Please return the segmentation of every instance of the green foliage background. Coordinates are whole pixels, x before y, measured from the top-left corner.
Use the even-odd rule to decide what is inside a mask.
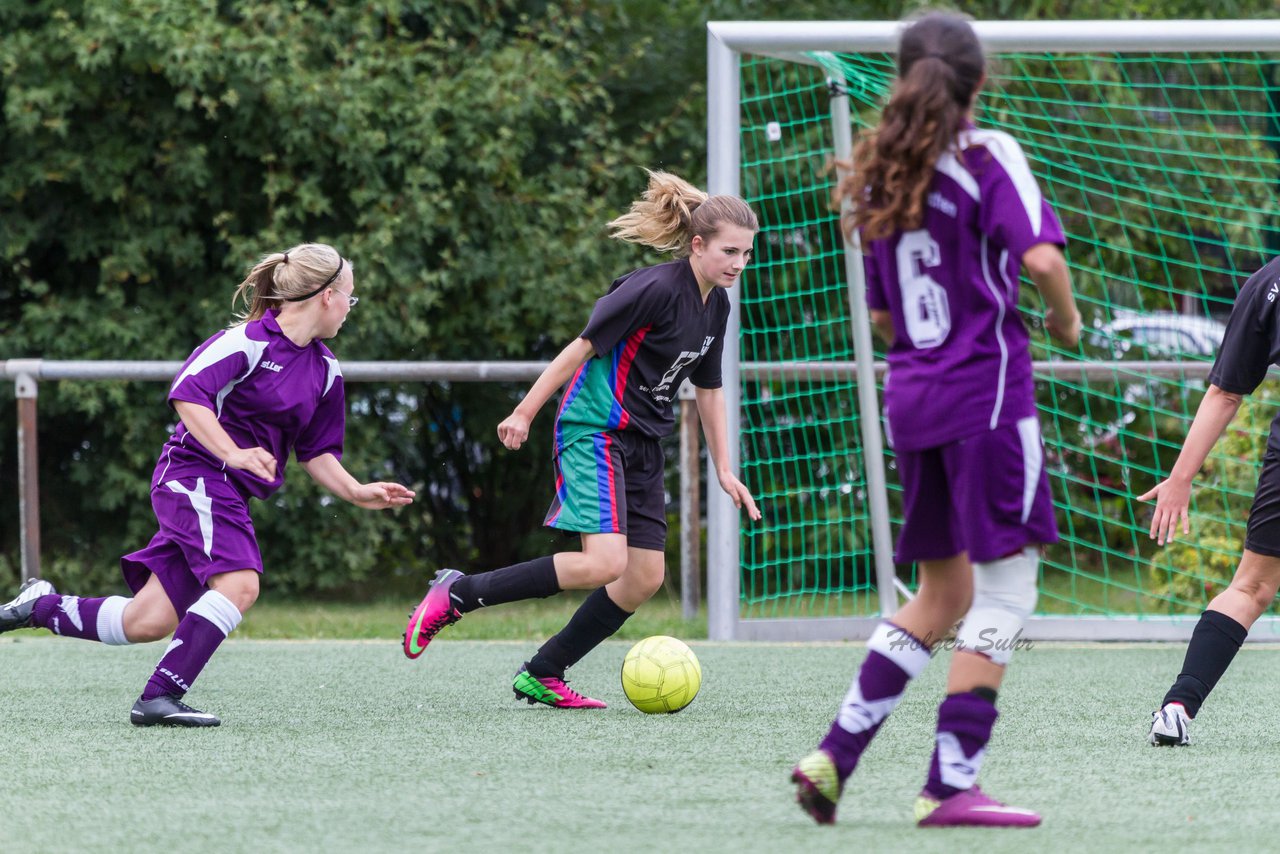
[[[621,272],[654,259],[603,238],[603,225],[643,188],[641,166],[666,167],[700,183],[705,175],[705,21],[709,19],[899,18],[912,8],[876,2],[716,2],[471,0],[337,3],[171,0],[0,3],[0,359],[179,359],[230,319],[230,293],[256,257],[306,239],[332,242],[354,261],[362,302],[333,348],[343,360],[547,359],[579,330],[595,297]],[[546,551],[556,542],[539,527],[549,493],[548,416],[539,419],[527,452],[502,452],[492,430],[521,393],[520,385],[352,385],[346,463],[359,478],[398,478],[419,489],[419,503],[399,513],[372,514],[323,498],[295,468],[280,496],[255,511],[272,589],[286,593],[371,598],[389,589],[417,589],[424,569],[446,563],[486,569]],[[115,558],[149,539],[153,524],[146,497],[151,468],[171,422],[161,383],[46,383],[39,390],[45,573],[69,588],[118,586]],[[963,5],[975,17],[1248,17],[1275,13],[1264,3],[993,2]],[[17,576],[15,414],[11,387],[0,394],[0,546],[0,581]]]

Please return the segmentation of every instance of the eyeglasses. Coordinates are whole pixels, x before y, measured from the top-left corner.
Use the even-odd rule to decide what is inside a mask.
[[[350,308],[354,308],[358,303],[360,299],[359,297],[353,296],[334,289],[338,295],[347,299]]]

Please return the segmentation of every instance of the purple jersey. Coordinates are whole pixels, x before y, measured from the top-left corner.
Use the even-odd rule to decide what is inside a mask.
[[[181,421],[165,446],[156,467],[153,486],[180,478],[215,477],[233,484],[243,495],[264,498],[276,491],[283,482],[285,465],[291,450],[302,463],[327,453],[341,459],[345,422],[344,386],[339,364],[327,347],[317,339],[304,347],[296,346],[280,329],[273,310],[263,317],[217,333],[193,352],[170,387],[169,400],[196,403],[211,409],[232,440],[241,448],[263,447],[278,461],[275,480],[265,481],[244,471],[231,469],[202,446]]]
[[[968,128],[959,133],[956,147],[939,157],[927,195],[922,227],[866,243],[864,253],[869,308],[891,312],[895,339],[888,352],[889,373],[885,391],[885,408],[893,446],[909,451],[935,447],[1036,414],[1028,335],[1017,310],[1019,272],[1023,254],[1036,243],[1065,244],[1062,226],[1042,196],[1018,142],[1003,132]]]
[[[597,354],[580,368],[566,386],[556,419],[555,438],[557,451],[582,436],[610,430],[634,430],[655,439],[671,434],[674,424],[672,401],[685,377],[698,387],[712,389],[721,387],[721,357],[730,301],[722,288],[714,288],[704,303],[691,263],[684,259],[636,270],[613,282],[607,295],[599,299],[581,336],[589,341]]]

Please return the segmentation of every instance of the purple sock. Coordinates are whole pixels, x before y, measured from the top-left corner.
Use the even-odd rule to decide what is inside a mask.
[[[931,656],[929,647],[902,629],[888,622],[879,624],[868,643],[869,653],[842,704],[836,719],[819,747],[833,756],[841,782],[852,774],[863,752],[889,714],[899,703],[908,682],[922,671]]]
[[[46,628],[58,635],[101,642],[113,645],[123,645],[129,643],[124,634],[123,623],[124,609],[131,600],[120,596],[93,598],[83,598],[71,595],[54,594],[41,597],[35,603],[32,615],[34,625]]]
[[[165,694],[181,696],[185,694],[221,643],[240,622],[241,615],[238,609],[222,594],[209,590],[194,604],[180,621],[169,645],[144,689],[140,699],[150,700]]]
[[[939,707],[935,752],[932,757],[925,790],[936,799],[941,800],[973,786],[981,766],[998,712],[991,700],[973,691],[948,695]]]

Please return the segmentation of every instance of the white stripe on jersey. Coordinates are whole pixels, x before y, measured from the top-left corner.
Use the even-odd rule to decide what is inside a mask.
[[[984,146],[993,155],[1010,177],[1022,203],[1034,234],[1039,236],[1042,224],[1042,196],[1023,151],[1015,139],[1002,131],[987,129],[970,129],[960,132],[959,145],[962,149],[974,145]]]
[[[978,183],[974,177],[959,161],[953,152],[949,150],[943,152],[936,161],[935,166],[936,171],[943,173],[953,180],[975,201],[980,200],[980,191]]]
[[[995,333],[1001,356],[996,397],[988,428],[992,430],[996,428],[1002,407],[1005,388],[1008,360],[1008,350],[1003,333],[1003,322],[1006,312],[1005,300],[991,276],[989,263],[988,236],[983,234],[981,240],[980,253],[984,279],[996,303],[997,315],[995,326]]]
[[[1018,421],[1017,425],[1023,453],[1024,477],[1021,520],[1024,524],[1028,521],[1035,497],[1043,464],[1043,450],[1037,416],[1029,416]]]
[[[327,364],[328,372],[326,383],[321,396],[326,395],[332,386],[336,378],[342,376],[342,372],[338,361],[334,358],[324,355],[324,359]]]
[[[180,373],[171,386],[171,393],[184,380],[237,353],[244,353],[247,359],[247,368],[243,374],[229,383],[220,390],[215,400],[215,413],[220,417],[222,405],[225,398],[239,382],[243,381],[257,366],[269,342],[250,339],[247,335],[247,324],[240,324],[229,329],[220,337],[212,343]]]

